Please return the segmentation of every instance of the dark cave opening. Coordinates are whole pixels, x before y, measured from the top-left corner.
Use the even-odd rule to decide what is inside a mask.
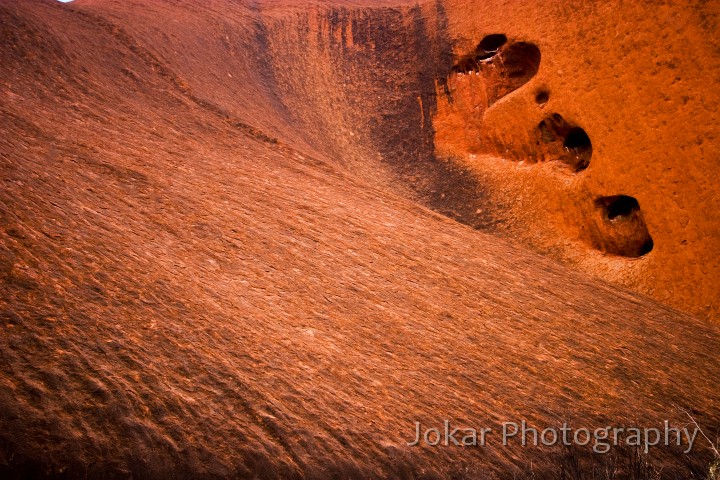
[[[507,37],[503,34],[491,34],[484,37],[478,45],[476,51],[478,61],[479,60],[484,60],[495,56],[503,45],[507,42]]]
[[[592,146],[591,141],[585,130],[579,127],[572,127],[568,132],[565,138],[563,146],[574,156],[574,163],[576,171],[583,170],[588,167],[592,153]]]
[[[634,258],[646,255],[654,249],[654,242],[648,230],[641,212],[639,202],[633,197],[625,195],[616,195],[598,198],[595,202],[596,208],[600,210],[602,219],[596,226],[594,242],[597,248],[612,254]]]
[[[590,149],[592,147],[590,139],[585,130],[579,127],[572,127],[568,133],[565,139],[564,143],[564,147],[569,149],[578,150]]]
[[[605,215],[608,220],[614,220],[620,217],[627,217],[639,210],[639,203],[635,198],[624,195],[617,195],[619,196],[606,197],[600,202],[604,205]]]

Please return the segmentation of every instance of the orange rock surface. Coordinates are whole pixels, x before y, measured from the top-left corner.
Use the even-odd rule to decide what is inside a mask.
[[[715,106],[718,50],[712,2],[694,8],[515,2],[361,2],[77,0],[71,3],[0,0],[0,37],[0,477],[12,478],[547,478],[614,468],[619,477],[700,478],[715,459],[701,438],[689,455],[681,447],[653,448],[647,456],[619,449],[602,456],[585,449],[504,446],[496,436],[485,448],[409,446],[416,424],[488,427],[524,420],[542,428],[569,422],[575,427],[688,425],[687,411],[711,437],[720,425],[717,222],[713,162],[717,162]]]
[[[434,119],[438,155],[471,169],[481,177],[497,222],[497,230],[582,270],[649,295],[665,303],[716,320],[720,314],[720,216],[715,171],[720,165],[717,83],[720,66],[718,31],[720,7],[717,3],[644,5],[609,2],[568,6],[561,2],[457,2],[448,4],[448,29],[457,66],[468,54],[477,57],[476,48],[487,35],[504,34],[508,41],[493,58],[480,61],[469,75],[453,70],[438,88],[438,112]],[[607,199],[619,196],[631,197],[637,204],[624,215],[608,218]],[[563,135],[553,135],[546,124],[558,115],[567,126]],[[574,149],[577,138],[564,136],[574,127],[586,135]],[[538,51],[517,53],[518,45],[533,45]],[[493,100],[496,88],[505,88],[502,99]]]

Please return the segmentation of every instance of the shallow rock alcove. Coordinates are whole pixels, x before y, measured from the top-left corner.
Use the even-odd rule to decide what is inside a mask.
[[[625,195],[604,196],[595,200],[595,207],[597,214],[592,234],[593,243],[596,248],[611,254],[634,258],[644,256],[654,248],[654,243],[645,223],[639,203],[635,198]]]
[[[559,160],[569,166],[573,171],[578,172],[585,169],[589,166],[592,155],[592,143],[587,133],[580,127],[567,122],[558,112],[548,116],[539,123],[535,133],[538,157],[544,161]]]

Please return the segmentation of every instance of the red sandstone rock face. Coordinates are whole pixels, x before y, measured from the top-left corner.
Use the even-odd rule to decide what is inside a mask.
[[[683,5],[583,5],[571,9],[558,2],[529,2],[513,4],[457,1],[447,5],[449,35],[454,41],[454,67],[448,75],[446,87],[438,88],[438,113],[434,117],[437,153],[478,173],[483,179],[500,231],[581,269],[649,295],[665,303],[717,320],[720,284],[719,227],[718,202],[713,172],[718,166],[718,124],[713,105],[718,101],[715,85],[720,67],[717,38],[718,4],[703,4],[691,9]],[[490,34],[508,38],[496,56],[500,58],[510,45],[533,44],[540,50],[521,61],[523,73],[512,74],[501,60],[481,60],[474,76],[456,71]],[[622,222],[614,222],[602,213],[604,198],[631,197],[636,207]]]
[[[702,80],[714,66],[710,47],[700,47],[699,29],[712,29],[712,15],[704,8],[704,24],[663,6],[651,11],[636,6],[584,12],[585,24],[560,7],[435,2],[423,4],[77,1],[67,5],[44,1],[0,2],[0,472],[3,477],[507,478],[512,475],[554,478],[577,458],[584,469],[616,462],[628,474],[627,452],[611,456],[503,445],[498,440],[486,448],[408,447],[416,422],[440,426],[448,418],[459,425],[498,428],[502,421],[588,426],[661,424],[686,421],[679,409],[690,409],[708,433],[716,430],[720,420],[717,324],[688,315],[558,263],[501,238],[511,234],[580,267],[690,309],[690,278],[706,279],[696,288],[698,299],[710,299],[716,256],[697,268],[693,257],[714,242],[709,211],[703,220],[690,216],[712,199],[709,179],[693,183],[699,165],[662,173],[629,161],[612,166],[615,151],[666,159],[684,144],[686,151],[713,153],[711,141],[690,147],[686,128],[673,148],[652,143],[705,107],[700,98],[714,99]],[[662,86],[642,82],[642,71],[656,42],[615,56],[635,65],[635,71],[577,65],[583,51],[599,62],[602,48],[610,48],[597,25],[632,29],[621,21],[648,15],[646,30],[664,34],[663,15],[689,27],[684,30],[690,49],[708,49],[677,64],[677,71],[697,62],[685,109],[671,117],[648,116],[655,137],[636,126],[641,109],[670,111],[675,96],[661,106],[644,100]],[[706,447],[699,445],[689,457],[677,449],[657,449],[645,458],[669,478],[701,474],[712,459]],[[677,191],[695,195],[693,209],[678,210],[651,196],[677,180]],[[695,231],[684,257],[661,245],[678,232]],[[634,96],[621,114],[598,99],[611,93]],[[540,63],[519,58],[517,45],[536,45]],[[456,109],[475,94],[482,118]],[[471,58],[465,80],[451,77],[457,60]],[[574,129],[582,128],[591,140],[590,163]],[[487,34],[503,33],[507,42],[476,47]],[[663,223],[673,212],[687,212],[688,223]],[[496,64],[491,80],[472,61]],[[672,296],[662,289],[671,273],[678,279]],[[622,150],[610,141],[622,133],[630,139]],[[696,127],[703,135],[712,135],[713,121]],[[679,51],[667,40],[667,61]],[[583,44],[562,39],[597,38]]]

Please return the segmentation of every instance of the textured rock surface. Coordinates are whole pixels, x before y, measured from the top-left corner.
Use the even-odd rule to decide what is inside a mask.
[[[492,104],[488,97],[498,82],[496,69],[476,75],[449,74],[447,90],[439,89],[439,113],[434,119],[439,154],[467,166],[482,177],[495,211],[499,230],[586,271],[650,295],[666,303],[717,320],[720,296],[720,218],[715,173],[720,165],[718,93],[714,86],[720,77],[720,46],[717,35],[720,7],[717,2],[642,4],[587,2],[571,7],[561,2],[456,2],[447,4],[449,38],[453,38],[456,62],[473,51],[487,34],[506,34],[509,45],[527,42],[537,46],[542,56],[537,72],[520,87]],[[633,247],[628,259],[603,245],[619,237],[643,237],[643,227],[633,228],[600,219],[597,199],[624,194],[637,200],[654,245],[651,252],[639,259]],[[543,140],[538,128],[550,115],[558,115],[587,134],[592,148],[580,151]],[[580,172],[572,162],[579,157],[588,157]],[[515,81],[507,74],[499,83]]]
[[[573,18],[570,9],[472,3],[263,3],[118,1],[0,2],[0,472],[4,477],[506,478],[515,474],[556,478],[568,452],[503,446],[496,442],[487,448],[408,448],[415,421],[440,425],[445,418],[472,427],[524,420],[548,426],[565,420],[591,428],[611,424],[660,426],[663,420],[684,421],[678,409],[693,409],[696,420],[712,433],[720,420],[718,325],[554,262],[502,238],[511,233],[582,268],[696,311],[688,292],[712,302],[717,256],[706,250],[718,240],[712,234],[712,178],[694,160],[664,173],[634,159],[653,152],[667,160],[672,152],[697,151],[710,162],[715,148],[710,139],[690,145],[689,128],[676,131],[678,144],[661,149],[657,138],[634,124],[648,94],[664,86],[639,82],[640,72],[597,75],[599,85],[589,88],[595,66],[578,65],[575,77],[547,74],[576,65],[580,52],[596,52],[608,46],[569,41],[615,15],[640,15],[642,10],[607,12],[598,6],[585,23],[551,19]],[[537,74],[512,92],[503,94],[484,114],[491,129],[507,128],[508,145],[526,145],[513,135],[531,135],[550,111],[583,128],[593,141],[589,167],[574,174],[566,162],[513,163],[512,156],[469,154],[473,147],[451,128],[462,116],[443,103],[451,67],[489,32],[507,34],[508,42],[536,43],[542,55]],[[630,261],[627,257],[603,257],[584,244],[581,227],[593,214],[627,221],[613,245],[622,250],[623,229],[643,223],[655,242],[651,253]],[[680,121],[697,120],[715,94],[706,88],[714,64],[701,64],[699,54],[682,61],[681,70],[702,91],[668,117],[650,117],[644,128],[669,133]],[[685,457],[678,450],[655,450],[651,459],[667,478],[700,474],[710,460],[706,446]],[[662,244],[688,230],[685,254]],[[648,51],[624,50],[629,62],[645,65]],[[624,106],[599,101],[606,94],[634,96]],[[713,135],[713,121],[693,123],[702,135]],[[550,95],[542,108],[534,101],[538,87]],[[579,455],[586,468],[608,458]],[[638,199],[643,216],[616,195]],[[466,227],[423,205],[501,237]],[[685,227],[664,216],[684,211]],[[613,168],[619,151],[634,156]],[[673,110],[675,96],[653,109]],[[709,43],[701,62],[715,61]],[[699,30],[688,49],[701,48]],[[623,151],[612,135],[627,136]],[[667,197],[689,202],[666,207]],[[449,161],[432,159],[436,147]]]

